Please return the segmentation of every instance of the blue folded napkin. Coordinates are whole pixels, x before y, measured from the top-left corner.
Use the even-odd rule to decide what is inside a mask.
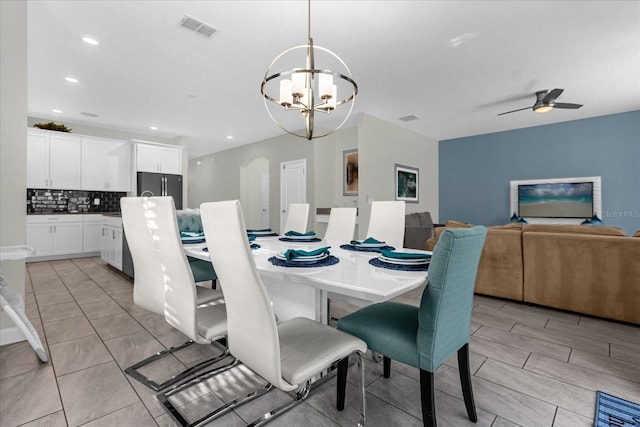
[[[303,250],[299,250],[289,249],[284,253],[284,257],[289,261],[298,257],[305,256],[316,256],[325,253],[328,255],[330,246],[324,247],[309,251]]]
[[[255,240],[257,238],[254,236],[248,236],[248,241],[251,242]]]
[[[263,229],[247,229],[247,233],[251,233],[262,232],[266,233],[267,232],[272,232],[272,229],[270,228],[267,228]]]
[[[201,232],[181,232],[180,235],[182,237],[203,237],[205,233]]]
[[[285,236],[295,236],[299,237],[306,236],[311,237],[315,236],[315,232],[313,231],[311,231],[304,233],[299,232],[295,231],[291,230],[293,231],[287,231],[285,234]]]
[[[430,258],[430,254],[420,253],[414,253],[400,252],[392,251],[384,249],[380,249],[380,253],[386,257],[390,258],[399,259],[425,259]]]
[[[379,241],[371,237],[368,238],[361,242],[357,240],[353,240],[349,243],[352,245],[369,244],[379,244],[386,243],[383,241]]]

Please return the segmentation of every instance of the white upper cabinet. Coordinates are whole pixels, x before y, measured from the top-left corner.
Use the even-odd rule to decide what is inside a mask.
[[[27,188],[79,189],[81,184],[81,162],[82,142],[80,136],[57,132],[51,132],[34,129],[29,129],[27,141]]]
[[[178,146],[174,146],[150,144],[136,143],[136,171],[143,172],[147,172],[182,175],[182,147]]]
[[[129,142],[95,137],[83,136],[82,141],[82,190],[118,191],[125,192],[131,191],[131,147]]]

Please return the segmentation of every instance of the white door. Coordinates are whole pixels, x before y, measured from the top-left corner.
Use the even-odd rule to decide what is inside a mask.
[[[280,230],[284,233],[284,227],[286,223],[288,214],[288,206],[292,203],[306,203],[306,159],[301,159],[293,161],[281,163],[281,197],[280,206],[281,210],[280,225]]]
[[[262,207],[261,205],[262,223],[262,228],[269,228],[269,174],[261,174],[261,201]]]

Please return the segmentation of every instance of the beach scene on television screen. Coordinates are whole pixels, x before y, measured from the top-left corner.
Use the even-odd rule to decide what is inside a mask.
[[[518,185],[519,216],[524,217],[572,218],[587,218],[592,216],[593,212],[593,185],[590,181],[580,183],[553,183],[522,185]]]

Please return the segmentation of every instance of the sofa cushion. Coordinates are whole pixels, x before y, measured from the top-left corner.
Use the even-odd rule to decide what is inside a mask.
[[[418,213],[413,213],[405,215],[405,233],[403,246],[406,248],[411,248],[424,250],[426,246],[426,241],[433,236],[433,223],[429,212],[420,212]]]
[[[637,230],[633,235],[633,237],[640,237],[640,230]]]
[[[536,232],[543,232],[577,234],[599,235],[608,236],[621,236],[626,237],[627,235],[622,228],[601,226],[596,227],[581,225],[548,224],[528,224],[523,229],[523,233]]]

